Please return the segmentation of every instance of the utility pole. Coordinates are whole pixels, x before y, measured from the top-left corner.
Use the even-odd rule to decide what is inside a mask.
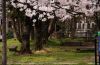
[[[2,5],[2,65],[7,65],[7,49],[6,36],[6,0],[3,0],[1,1]]]
[[[95,65],[99,65],[98,64],[100,65],[100,29],[98,17],[98,12],[97,11],[100,0],[96,0],[96,10],[95,15],[97,26],[96,25],[97,31],[95,42]],[[99,58],[97,63],[97,52],[98,54]],[[98,39],[98,43],[97,41]],[[99,51],[97,51],[97,50],[98,50]]]

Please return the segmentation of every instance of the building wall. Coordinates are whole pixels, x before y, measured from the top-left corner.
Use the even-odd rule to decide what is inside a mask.
[[[95,22],[86,22],[82,21],[84,22],[78,22],[76,25],[76,34],[75,35],[79,37],[92,37],[93,35],[92,29],[94,28],[95,24]]]

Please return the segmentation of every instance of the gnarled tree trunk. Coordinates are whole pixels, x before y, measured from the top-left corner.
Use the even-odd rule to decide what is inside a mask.
[[[30,46],[30,34],[31,28],[31,24],[29,19],[25,19],[25,22],[20,22],[18,19],[17,21],[13,20],[12,23],[13,27],[13,31],[14,31],[18,40],[21,44],[20,51],[21,54],[24,54],[31,53]]]

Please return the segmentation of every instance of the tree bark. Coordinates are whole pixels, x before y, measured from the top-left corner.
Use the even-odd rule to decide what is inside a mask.
[[[2,0],[2,45],[3,43],[2,48],[2,65],[7,65],[7,48],[6,35],[6,0]]]
[[[27,53],[31,53],[30,46],[30,38],[31,26],[30,19],[28,18],[26,18],[24,23],[23,34],[22,32],[22,37],[21,50],[20,50],[22,54]],[[21,30],[22,30],[22,29],[21,28]]]
[[[36,43],[35,43],[35,50],[42,50],[44,48],[44,45],[46,45],[47,44],[48,38],[52,32],[53,33],[54,30],[54,27],[56,22],[58,20],[56,19],[56,15],[55,18],[53,19],[53,21],[47,20],[48,21],[42,22],[42,21],[38,20],[38,17],[37,17],[37,22],[35,23],[35,30],[36,30]],[[55,15],[55,14],[54,14]],[[51,23],[50,23],[51,22]]]
[[[40,50],[44,49],[43,48],[43,44],[42,33],[42,22],[37,21],[35,26],[36,32],[36,40],[35,47],[35,51]]]
[[[30,46],[30,33],[26,32],[28,33],[23,34],[22,39],[23,39],[21,45],[21,49],[20,50],[22,54],[27,53],[31,53]]]
[[[35,33],[35,29],[34,28],[36,27],[32,27],[32,29],[30,35],[31,41],[35,40],[34,39],[35,35],[34,31]]]
[[[13,27],[13,31],[14,31],[18,40],[21,44],[20,51],[21,54],[28,54],[29,53],[30,54],[31,53],[30,46],[30,36],[31,26],[30,28],[31,24],[30,26],[30,20],[29,19],[25,19],[25,21],[21,22],[19,20],[15,21],[14,18],[12,22]]]
[[[54,30],[55,24],[54,20],[50,20],[45,22],[38,21],[40,22],[36,22],[35,28],[36,32],[36,37],[35,50],[42,50],[44,47],[45,46],[47,45],[48,37],[51,36],[49,35],[53,33],[55,29]]]

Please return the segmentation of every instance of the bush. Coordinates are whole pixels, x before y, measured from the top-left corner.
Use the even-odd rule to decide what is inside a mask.
[[[55,46],[60,46],[61,44],[60,40],[56,39],[49,39],[48,41],[48,45]]]
[[[65,38],[64,41],[67,42],[82,42],[86,39],[82,38],[74,38],[76,39],[69,38]]]

